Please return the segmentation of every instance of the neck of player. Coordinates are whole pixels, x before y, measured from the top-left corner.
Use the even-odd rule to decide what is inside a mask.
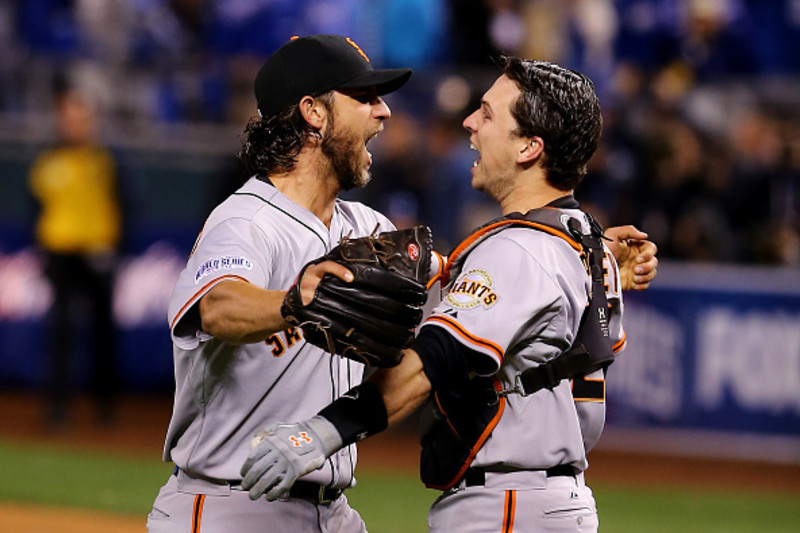
[[[320,157],[314,157],[313,153],[308,152],[309,148],[305,147],[299,155],[297,161],[291,170],[284,173],[270,175],[270,180],[274,186],[290,199],[300,206],[310,211],[316,216],[329,228],[331,221],[336,199],[340,191],[338,181],[329,169],[324,166]]]
[[[573,193],[573,191],[564,191],[551,186],[547,181],[543,171],[530,171],[519,173],[510,186],[500,198],[496,198],[504,216],[514,212],[525,213],[529,210],[542,207],[559,198]]]

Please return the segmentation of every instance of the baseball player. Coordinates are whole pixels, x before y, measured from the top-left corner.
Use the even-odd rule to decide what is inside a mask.
[[[301,330],[289,327],[279,312],[284,296],[304,265],[330,251],[344,236],[358,237],[395,228],[386,217],[364,205],[337,199],[338,192],[368,183],[371,158],[366,145],[381,130],[391,111],[380,96],[401,87],[412,75],[409,69],[374,70],[364,51],[348,37],[317,35],[291,40],[265,62],[254,83],[260,117],[249,123],[241,156],[256,175],[212,212],[177,283],[169,307],[176,385],[173,413],[164,446],[164,459],[175,463],[175,472],[159,492],[147,521],[148,532],[156,532],[313,531],[357,532],[366,530],[358,513],[350,508],[342,491],[354,483],[356,446],[347,446],[327,459],[322,467],[299,481],[281,502],[253,501],[241,489],[240,469],[249,452],[251,439],[265,423],[276,420],[303,420],[362,381],[363,364],[333,355],[307,343]],[[309,292],[326,272],[347,279],[347,269],[330,262],[307,269],[303,281]]]
[[[597,531],[598,521],[594,498],[584,479],[587,449],[594,445],[602,429],[604,412],[584,407],[604,400],[604,371],[624,344],[620,267],[601,239],[597,223],[580,209],[572,194],[586,173],[586,165],[598,145],[602,125],[599,105],[592,82],[585,76],[550,63],[506,57],[502,74],[484,95],[479,109],[463,121],[478,156],[472,168],[472,186],[496,199],[505,215],[475,231],[450,254],[444,273],[444,298],[423,324],[413,349],[406,350],[400,366],[376,371],[369,379],[304,422],[283,425],[254,448],[243,468],[243,486],[254,497],[278,498],[312,463],[405,417],[431,396],[430,426],[422,439],[422,480],[444,492],[431,507],[428,523],[431,531]],[[299,433],[309,437],[297,447],[286,442]],[[624,269],[630,269],[631,254],[621,253]]]

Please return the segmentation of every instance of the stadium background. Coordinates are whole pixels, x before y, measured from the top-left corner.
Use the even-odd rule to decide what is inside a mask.
[[[170,408],[173,365],[164,314],[173,283],[209,209],[243,180],[235,155],[244,123],[254,112],[251,81],[262,59],[292,35],[327,32],[351,35],[379,66],[413,66],[416,74],[403,90],[387,98],[394,116],[371,148],[376,160],[369,188],[348,195],[383,210],[401,227],[421,220],[432,226],[438,249],[447,250],[472,226],[496,214],[494,206],[470,189],[467,170],[473,158],[460,122],[495,76],[491,58],[506,52],[553,61],[586,72],[595,80],[604,110],[605,132],[578,199],[605,224],[636,223],[659,245],[660,274],[650,291],[627,298],[628,349],[609,375],[609,426],[591,463],[603,515],[602,495],[632,484],[660,490],[665,486],[731,486],[774,502],[800,490],[800,0],[132,0],[3,0],[0,4],[0,468],[10,479],[0,501],[46,503],[131,514],[140,522],[161,481],[120,476],[111,503],[96,497],[107,476],[81,478],[86,472],[169,471],[157,462]],[[102,117],[102,139],[117,156],[125,205],[125,237],[114,308],[124,385],[124,408],[115,427],[95,427],[79,396],[71,426],[56,433],[42,423],[39,394],[43,384],[46,337],[43,320],[52,299],[31,235],[35,210],[27,190],[27,171],[37,153],[56,139],[52,122],[53,88],[65,80],[91,95]],[[381,442],[403,442],[408,461],[365,444],[364,476],[394,466],[399,475],[414,476],[413,420]],[[713,516],[723,532],[736,521],[743,531],[781,530],[774,509],[748,522],[735,513],[743,505],[726,491],[728,502],[696,516]],[[638,502],[642,514],[684,517],[684,530],[711,531],[695,519],[689,500]],[[73,379],[79,390],[86,385],[86,338],[78,338]],[[777,515],[796,524],[799,506],[786,504]],[[16,512],[0,503],[0,532],[4,524]],[[75,477],[51,474],[75,468]],[[385,482],[368,476],[366,488]]]

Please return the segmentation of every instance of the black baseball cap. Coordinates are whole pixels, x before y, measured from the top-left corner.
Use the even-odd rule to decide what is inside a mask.
[[[255,78],[255,94],[259,111],[262,117],[268,117],[293,104],[297,104],[304,95],[315,96],[336,89],[349,89],[375,87],[380,96],[398,89],[407,82],[411,75],[411,69],[374,69],[366,53],[350,38],[338,35],[322,34],[302,37],[294,37],[268,58]]]

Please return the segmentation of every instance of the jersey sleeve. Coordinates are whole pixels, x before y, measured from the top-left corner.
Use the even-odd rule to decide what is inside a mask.
[[[180,348],[191,349],[211,337],[202,331],[197,303],[209,290],[222,281],[233,280],[248,282],[260,287],[265,287],[267,283],[267,275],[272,258],[269,247],[260,231],[249,220],[239,219],[227,219],[201,234],[185,269],[181,272],[170,301],[168,317],[172,339]]]
[[[479,373],[487,375],[495,373],[500,367],[508,347],[521,339],[535,336],[539,332],[549,327],[550,320],[557,315],[562,302],[562,294],[555,281],[535,258],[517,242],[501,235],[485,240],[469,254],[457,278],[446,287],[441,302],[424,323],[422,327],[441,327],[467,348],[479,354],[476,369]]]

